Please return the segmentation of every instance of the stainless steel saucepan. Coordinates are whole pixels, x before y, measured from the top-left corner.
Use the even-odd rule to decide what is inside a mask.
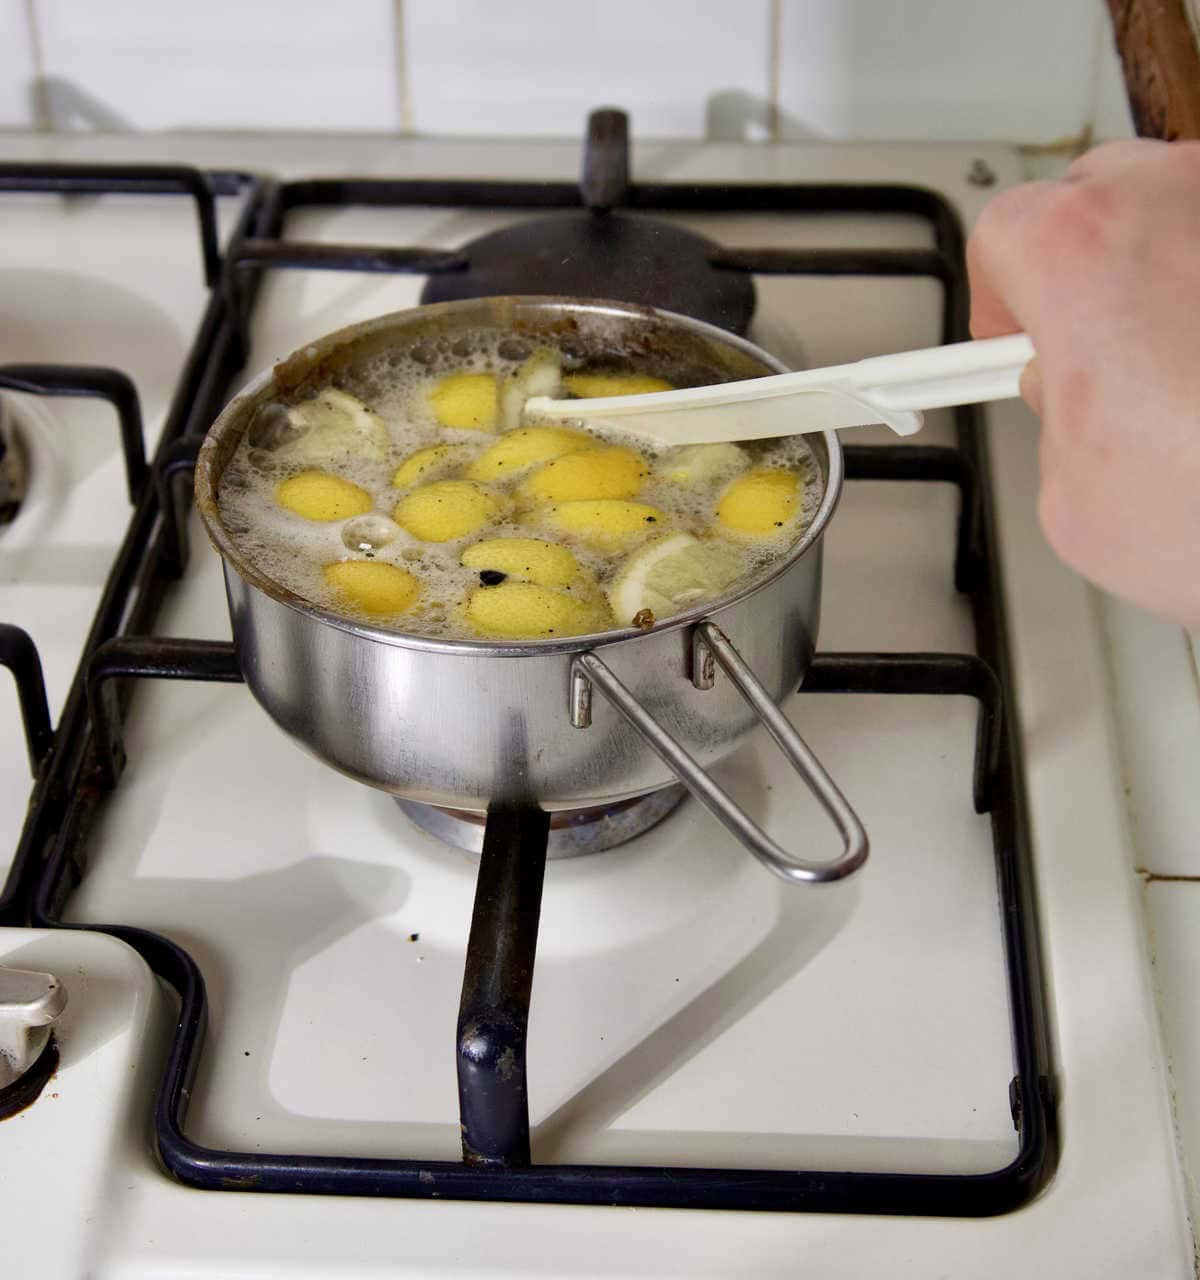
[[[222,522],[218,500],[223,471],[260,405],[302,399],[328,382],[353,384],[356,368],[384,351],[420,360],[434,339],[470,341],[473,335],[502,335],[514,353],[550,344],[582,359],[652,372],[682,386],[782,372],[780,362],[743,339],[691,318],[614,302],[514,296],[434,304],[378,318],[319,339],[254,379],[225,409],[203,443],[196,471],[196,503],[223,563],[235,645],[246,684],[274,721],[312,753],[355,779],[414,801],[482,812],[495,803],[535,804],[547,810],[591,807],[646,793],[680,781],[768,868],[790,882],[833,881],[857,869],[868,855],[866,833],[841,793],[776,704],[798,687],[815,650],[821,593],[822,537],[841,493],[842,451],[833,432],[808,437],[824,477],[825,494],[811,525],[787,555],[721,597],[643,631],[632,627],[563,639],[497,643],[444,640],[396,633],[313,606],[267,578],[243,558]],[[844,847],[834,859],[816,862],[788,852],[753,822],[705,772],[762,723],[835,824]]]

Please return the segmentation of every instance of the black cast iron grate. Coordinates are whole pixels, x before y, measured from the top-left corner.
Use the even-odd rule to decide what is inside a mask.
[[[133,382],[119,370],[77,365],[15,364],[0,366],[0,389],[42,396],[85,396],[107,400],[115,408],[133,517],[113,563],[56,731],[51,730],[40,661],[31,640],[14,637],[10,626],[0,659],[14,674],[33,774],[29,809],[0,894],[0,924],[20,923],[28,918],[29,897],[51,839],[64,813],[86,737],[83,669],[94,648],[119,632],[141,630],[155,616],[161,591],[150,586],[146,553],[156,526],[159,504],[150,488],[139,399]],[[113,195],[184,197],[196,205],[201,269],[212,290],[209,302],[177,382],[163,429],[156,465],[174,440],[200,429],[216,412],[245,354],[237,345],[238,327],[230,322],[226,298],[214,289],[222,268],[217,235],[216,198],[259,190],[249,177],[231,172],[205,172],[181,166],[44,163],[0,163],[0,194]],[[229,242],[235,252],[247,233],[250,204]]]
[[[59,783],[36,794],[26,831],[37,876],[23,879],[26,918],[39,925],[104,930],[131,943],[180,996],[180,1012],[153,1111],[158,1148],[167,1167],[180,1181],[203,1189],[706,1208],[981,1216],[1009,1211],[1028,1201],[1052,1173],[1056,1144],[1026,819],[1015,736],[1004,708],[1012,698],[986,461],[974,409],[956,410],[957,447],[863,446],[847,449],[847,479],[954,483],[961,492],[954,581],[972,604],[979,654],[819,654],[806,677],[804,691],[972,696],[980,705],[974,788],[976,809],[991,815],[1010,999],[1014,1069],[1009,1101],[1020,1141],[1016,1159],[992,1173],[967,1175],[531,1164],[524,1080],[524,1035],[542,882],[545,818],[532,810],[489,814],[460,1009],[460,1084],[465,1154],[462,1163],[225,1151],[200,1146],[185,1131],[191,1085],[202,1050],[206,1019],[203,975],[188,951],[158,933],[118,924],[64,924],[65,901],[86,873],[90,828],[123,767],[117,685],[127,699],[135,677],[240,681],[231,644],[154,638],[150,633],[164,588],[186,563],[186,479],[198,443],[246,351],[245,337],[263,270],[276,267],[432,272],[460,269],[454,255],[417,248],[293,245],[282,238],[288,211],[312,205],[471,205],[519,209],[580,208],[580,189],[563,184],[318,179],[253,185],[176,399],[164,438],[105,592],[46,764]],[[617,194],[638,210],[909,214],[924,218],[935,233],[933,250],[715,250],[721,268],[755,272],[929,276],[943,283],[942,334],[946,342],[965,338],[967,300],[961,229],[950,205],[930,191],[898,185],[626,185]],[[603,203],[619,189],[592,168],[589,191]],[[505,1080],[495,1069],[504,1050],[511,1051]]]

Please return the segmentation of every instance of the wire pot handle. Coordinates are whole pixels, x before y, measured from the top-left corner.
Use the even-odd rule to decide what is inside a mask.
[[[693,681],[699,689],[711,687],[716,663],[732,681],[837,828],[844,846],[839,856],[829,861],[813,861],[793,856],[759,827],[709,775],[688,751],[659,724],[594,651],[575,658],[570,706],[574,723],[585,726],[590,720],[590,685],[598,689],[667,764],[687,789],[769,870],[790,884],[832,882],[853,873],[866,861],[869,849],[868,836],[855,811],[798,732],[781,712],[731,642],[713,622],[698,624],[692,638]]]

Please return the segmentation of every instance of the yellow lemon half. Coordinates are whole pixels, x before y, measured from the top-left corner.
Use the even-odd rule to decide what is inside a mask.
[[[428,394],[429,403],[439,423],[445,427],[470,430],[491,431],[495,428],[498,411],[498,381],[493,373],[461,373],[442,378]]]
[[[726,542],[715,540],[701,541],[687,533],[678,532],[663,536],[634,553],[613,580],[606,592],[618,623],[628,625],[647,610],[654,621],[661,621],[695,604],[718,596],[742,571],[744,552]]]
[[[534,583],[507,581],[496,586],[478,588],[471,593],[465,612],[469,624],[481,635],[508,639],[527,639],[569,636],[604,630],[611,626],[611,618],[605,605],[595,598],[576,596]]]
[[[533,465],[568,454],[587,449],[593,445],[593,438],[580,431],[554,426],[531,426],[511,431],[471,462],[463,474],[469,479],[484,482],[503,480]]]
[[[353,396],[336,388],[326,388],[315,396],[291,408],[288,415],[295,429],[300,433],[294,441],[286,443],[277,450],[277,456],[285,460],[313,463],[331,460],[346,454],[361,456],[376,461],[384,460],[390,441],[388,431],[382,418]]]
[[[563,502],[547,508],[541,513],[549,525],[560,532],[577,537],[600,551],[619,551],[664,529],[666,517],[662,511],[650,505],[618,499],[600,499]]]
[[[717,506],[717,521],[725,528],[740,535],[759,538],[777,535],[794,520],[800,509],[800,479],[794,472],[775,469],[756,469],[748,472],[734,480],[725,491]]]
[[[422,480],[431,480],[450,469],[457,460],[462,447],[453,445],[434,445],[414,452],[399,465],[392,478],[392,486],[398,488],[406,488]]]
[[[371,510],[373,501],[369,493],[357,485],[341,477],[319,470],[307,470],[280,482],[275,491],[275,498],[279,505],[307,520],[325,522],[344,520]]]
[[[672,384],[660,378],[642,374],[573,373],[564,377],[564,383],[569,392],[579,398],[598,398],[638,394],[646,394],[674,390]]]
[[[469,535],[498,516],[502,507],[495,496],[477,484],[466,481],[445,480],[420,487],[401,498],[394,509],[393,520],[415,537],[428,542],[444,542]]]
[[[461,565],[482,572],[493,571],[513,580],[548,587],[564,587],[580,578],[580,566],[571,551],[564,546],[530,538],[495,538],[475,543],[465,549],[461,557]]]
[[[411,574],[397,566],[384,562],[348,560],[325,565],[322,573],[326,581],[343,601],[370,615],[385,616],[397,614],[407,609],[416,599],[420,590],[418,580]]]
[[[746,467],[748,462],[747,454],[734,443],[723,442],[683,446],[670,450],[661,460],[656,469],[658,475],[669,482],[689,487],[729,478]]]
[[[530,504],[561,502],[589,499],[621,499],[634,497],[642,487],[648,472],[646,461],[634,451],[624,447],[614,446],[586,450],[555,459],[538,468],[520,487],[519,496]]]

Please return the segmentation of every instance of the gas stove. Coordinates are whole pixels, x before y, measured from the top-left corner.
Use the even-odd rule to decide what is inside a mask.
[[[6,692],[0,966],[29,976],[0,987],[0,1045],[33,1064],[0,1132],[13,1275],[64,1276],[453,1274],[660,1275],[1003,1274],[1192,1275],[1192,1244],[1146,959],[1101,647],[1088,589],[1054,562],[1035,529],[1036,426],[1020,404],[933,414],[914,445],[867,428],[847,439],[848,485],[827,539],[820,653],[786,711],[838,779],[871,833],[871,861],[846,882],[809,888],[773,880],[694,800],[663,796],[658,811],[558,819],[546,865],[543,831],[525,817],[412,813],[298,752],[240,687],[219,570],[187,502],[197,442],[239,380],[326,331],[460,288],[506,292],[533,219],[607,217],[662,219],[719,291],[703,301],[789,363],[828,364],[966,336],[961,234],[989,195],[1021,174],[1006,148],[648,145],[629,178],[617,119],[597,120],[580,188],[575,145],[224,139],[15,140],[0,174],[6,224],[0,378],[6,438],[25,464],[20,497],[0,531],[0,654],[16,679]],[[717,766],[712,774],[773,836],[820,855],[832,840],[822,815],[762,734]],[[463,1029],[500,1011],[508,1023],[492,1072],[463,1069]],[[468,281],[478,238],[504,249],[499,280]],[[671,307],[667,283],[614,274],[609,284]]]

